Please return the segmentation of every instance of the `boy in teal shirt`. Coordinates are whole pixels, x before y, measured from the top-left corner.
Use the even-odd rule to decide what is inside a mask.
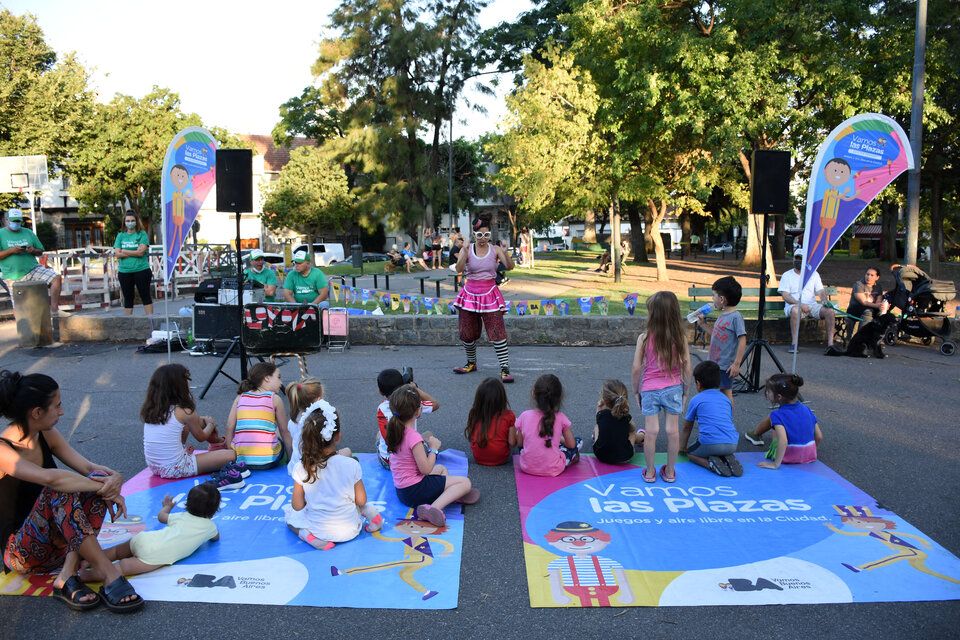
[[[250,265],[244,272],[244,278],[251,281],[261,283],[264,287],[264,301],[269,302],[275,301],[275,296],[278,285],[278,281],[276,273],[269,266],[265,267],[263,252],[259,249],[253,249],[250,253]]]
[[[298,251],[293,255],[294,269],[286,275],[284,283],[284,297],[287,302],[315,304],[325,308],[330,307],[327,299],[329,295],[328,282],[324,272],[310,264],[308,255],[306,251]]]
[[[22,227],[23,213],[18,209],[8,209],[6,216],[6,226],[0,229],[0,270],[10,292],[12,302],[13,286],[14,281],[33,281],[46,283],[50,290],[52,311],[56,314],[59,307],[61,284],[61,277],[54,271],[39,264],[35,256],[42,255],[44,248],[33,231]]]

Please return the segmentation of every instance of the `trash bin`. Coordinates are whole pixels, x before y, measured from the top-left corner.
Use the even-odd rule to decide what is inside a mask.
[[[351,245],[352,266],[358,269],[362,269],[363,264],[362,257],[362,246],[358,244]]]
[[[53,332],[48,287],[46,283],[29,281],[23,282],[13,282],[12,294],[19,347],[39,347],[48,345],[53,342]]]

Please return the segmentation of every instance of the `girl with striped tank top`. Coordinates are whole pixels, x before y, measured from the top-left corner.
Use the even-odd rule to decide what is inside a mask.
[[[667,434],[667,463],[660,468],[659,473],[662,480],[669,483],[676,482],[675,466],[679,450],[679,417],[683,408],[684,380],[690,377],[690,357],[685,334],[680,323],[680,307],[676,295],[669,291],[660,291],[653,294],[646,303],[648,315],[647,331],[638,337],[632,368],[633,389],[637,396],[645,423],[644,452],[646,467],[643,472],[644,482],[653,483],[657,478],[655,459],[660,413],[666,413],[665,427]]]
[[[243,462],[250,469],[269,469],[280,463],[292,450],[292,440],[288,425],[287,413],[283,401],[278,394],[282,383],[280,370],[274,364],[263,362],[255,365],[250,369],[248,376],[240,385],[227,422],[226,442],[237,453],[237,462]]]

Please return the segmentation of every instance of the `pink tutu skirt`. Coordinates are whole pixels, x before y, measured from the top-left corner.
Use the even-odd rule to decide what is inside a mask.
[[[459,292],[454,304],[457,308],[477,313],[488,313],[505,311],[506,307],[505,301],[494,280],[474,280],[470,279]]]

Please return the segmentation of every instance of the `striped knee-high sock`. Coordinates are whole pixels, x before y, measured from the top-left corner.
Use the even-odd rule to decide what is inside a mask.
[[[492,342],[495,349],[499,365],[501,369],[509,369],[509,350],[507,340],[503,340],[501,341],[496,341]]]
[[[467,358],[467,363],[476,363],[477,359],[476,352],[477,354],[476,341],[468,342],[462,340],[462,343],[466,352]]]

